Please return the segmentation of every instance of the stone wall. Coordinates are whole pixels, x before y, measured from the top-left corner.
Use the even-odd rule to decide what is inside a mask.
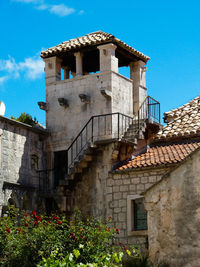
[[[47,114],[47,128],[51,133],[51,143],[53,151],[57,151],[66,149],[70,145],[72,141],[91,117],[90,116],[115,112],[120,112],[129,115],[133,114],[133,98],[132,81],[125,77],[117,73],[109,71],[99,73],[91,74],[60,81],[54,83],[46,84],[46,94],[48,109]],[[69,106],[66,108],[59,105],[58,98],[64,98],[68,100]],[[80,102],[79,94],[86,94],[90,99],[89,103]],[[96,121],[93,129],[99,129],[98,121]],[[107,95],[102,95],[101,90],[103,90]],[[106,128],[111,130],[111,125]],[[88,129],[88,133],[91,133],[90,129]],[[115,119],[117,123],[117,115]],[[114,128],[115,123],[112,122]],[[103,120],[102,124],[105,124]],[[100,131],[98,131],[99,135]]]
[[[162,260],[169,262],[171,267],[196,267],[200,266],[200,197],[200,150],[198,149],[179,166],[167,175],[157,184],[147,191],[145,195],[146,208],[148,212],[148,218],[149,250],[151,259],[155,262]]]
[[[109,213],[113,218],[116,227],[120,228],[120,234],[119,236],[121,241],[126,244],[144,244],[146,241],[147,231],[133,231],[132,226],[133,215],[131,209],[131,200],[138,197],[142,196],[141,194],[155,183],[160,180],[163,175],[169,168],[151,168],[147,169],[143,168],[144,169],[138,170],[127,171],[120,173],[116,173],[110,174],[107,180],[107,192],[109,192],[106,197],[109,208]]]
[[[148,168],[139,170],[135,170],[118,173],[110,172],[113,166],[112,155],[116,148],[114,143],[108,144],[110,145],[99,146],[93,157],[92,163],[88,167],[82,174],[73,181],[69,191],[69,197],[67,200],[68,210],[72,210],[77,206],[84,214],[91,215],[104,219],[111,216],[113,219],[114,226],[120,229],[119,239],[125,244],[141,244],[146,242],[147,231],[133,231],[131,227],[131,214],[129,202],[131,201],[131,197],[138,196],[155,183],[161,179],[162,175],[170,169],[165,167],[161,168]]]
[[[28,198],[24,204],[25,205],[30,204],[29,207],[34,205],[33,197],[35,193],[35,188],[38,188],[39,182],[37,170],[46,169],[46,151],[44,139],[45,139],[45,135],[44,131],[36,130],[31,127],[15,121],[8,119],[4,117],[0,117],[0,211],[2,207],[7,205],[7,201],[11,197],[11,193],[14,198],[15,203],[18,207],[22,207],[23,203],[23,199]]]

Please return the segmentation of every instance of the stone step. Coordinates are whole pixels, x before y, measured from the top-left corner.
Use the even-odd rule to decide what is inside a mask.
[[[124,137],[120,140],[126,143],[129,143],[134,146],[135,149],[137,145],[137,139],[135,138],[130,139],[132,138],[126,138]]]

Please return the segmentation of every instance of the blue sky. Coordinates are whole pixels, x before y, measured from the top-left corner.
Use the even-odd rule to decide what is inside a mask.
[[[125,1],[113,0],[105,1],[73,0],[0,0],[0,23],[1,27],[0,58],[0,98],[6,105],[6,116],[19,116],[21,112],[26,112],[37,118],[41,123],[45,123],[45,112],[39,109],[37,103],[39,101],[45,101],[45,88],[43,68],[43,63],[40,57],[41,50],[53,46],[69,39],[74,38],[99,30],[111,33],[128,44],[147,55],[151,58],[147,65],[147,82],[148,94],[158,100],[161,104],[162,113],[185,103],[200,94],[200,66],[199,62],[200,56],[200,22],[199,17],[200,1],[173,0],[145,0],[141,1],[129,0]]]

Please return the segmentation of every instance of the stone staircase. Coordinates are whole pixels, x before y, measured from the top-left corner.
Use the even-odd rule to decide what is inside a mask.
[[[122,138],[122,141],[133,143],[137,145],[138,138],[139,139],[144,139],[144,133],[146,129],[146,122],[144,119],[140,121],[139,122],[138,124],[138,120],[134,121],[134,123],[130,124],[130,125]]]
[[[79,133],[74,140],[67,150],[67,162],[65,179],[59,180],[59,184],[55,192],[59,195],[63,195],[63,193],[73,181],[76,177],[80,177],[84,170],[89,167],[93,160],[95,155],[102,145],[105,145],[109,143],[115,143],[117,144],[131,146],[134,151],[137,147],[138,140],[144,139],[145,138],[144,134],[148,126],[149,119],[155,122],[157,120],[158,125],[160,121],[160,112],[156,116],[156,111],[157,105],[161,105],[157,101],[149,97],[147,97],[140,107],[137,113],[132,117],[119,113],[114,113],[99,115],[92,116]],[[117,155],[119,151],[116,151],[119,147],[113,152]]]
[[[94,155],[99,147],[100,145],[112,142],[127,143],[132,146],[134,151],[137,146],[138,139],[143,139],[144,137],[144,132],[146,128],[146,124],[144,119],[139,122],[139,124],[137,119],[133,120],[132,121],[132,122],[123,133],[123,134],[118,137],[120,138],[116,138],[104,140],[99,140],[92,142],[88,142],[86,148],[82,150],[78,157],[77,157],[68,169],[68,171],[65,180],[60,180],[59,184],[62,188],[70,184],[70,181],[74,180],[76,174],[80,174],[82,173],[84,169],[88,168],[92,161],[93,161]]]

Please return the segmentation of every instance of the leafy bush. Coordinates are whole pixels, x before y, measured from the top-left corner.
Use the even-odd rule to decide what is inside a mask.
[[[40,266],[88,266],[89,263],[97,264],[99,266],[110,266],[121,261],[123,254],[122,252],[116,252],[116,248],[113,244],[116,236],[119,232],[119,229],[109,227],[111,221],[110,217],[105,224],[94,218],[83,219],[80,213],[76,213],[74,220],[69,222],[63,215],[41,216],[34,211],[30,214],[20,213],[16,210],[11,208],[7,217],[0,218],[0,265],[3,266],[16,267],[21,266],[25,267]]]
[[[38,122],[36,118],[33,119],[32,116],[27,113],[23,112],[25,113],[21,113],[21,115],[17,118],[16,118],[12,116],[11,115],[11,119],[16,120],[16,121],[31,125],[32,126],[34,126],[38,124]]]

